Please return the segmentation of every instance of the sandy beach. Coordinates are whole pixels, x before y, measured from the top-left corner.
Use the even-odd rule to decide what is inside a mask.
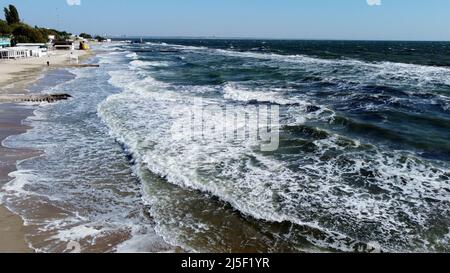
[[[72,64],[76,64],[76,60],[81,61],[85,58],[90,55],[90,51],[75,51],[50,51],[48,55],[40,58],[32,58],[13,60],[0,60],[0,94],[21,94],[26,92],[26,86],[33,82],[41,76],[45,70],[54,68],[63,67]],[[49,61],[50,67],[46,66]]]
[[[53,51],[47,56],[40,58],[32,58],[16,60],[0,60],[0,96],[4,99],[16,95],[26,95],[28,92],[27,87],[44,75],[50,69],[59,68],[74,64],[74,57],[80,61],[90,56],[93,53],[84,51]],[[11,213],[4,207],[0,205],[0,253],[9,252],[32,252],[25,240],[25,229],[21,218]],[[0,103],[0,143],[9,136],[13,135],[17,135],[24,132],[29,128],[22,124],[22,120],[31,115],[33,111],[30,107],[26,107],[22,105],[9,103]],[[9,174],[15,170],[17,161],[32,157],[38,155],[40,151],[11,149],[0,146],[0,187],[3,187],[10,179]],[[46,65],[49,61],[50,66]]]

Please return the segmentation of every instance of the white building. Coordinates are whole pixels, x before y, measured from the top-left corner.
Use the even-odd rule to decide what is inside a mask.
[[[37,57],[39,58],[47,55],[47,45],[43,43],[19,43],[18,42],[17,47],[26,48],[30,50],[30,57]]]
[[[30,51],[28,48],[14,47],[10,47],[12,48],[8,48],[0,49],[0,59],[17,59],[26,58],[30,57]]]

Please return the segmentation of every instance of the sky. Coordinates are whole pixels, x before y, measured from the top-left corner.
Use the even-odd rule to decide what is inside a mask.
[[[450,40],[450,0],[444,0],[0,0],[1,7],[11,4],[17,5],[23,21],[32,25],[55,28],[78,34],[82,32],[113,36],[160,36],[223,37],[294,39],[340,39],[365,40]]]

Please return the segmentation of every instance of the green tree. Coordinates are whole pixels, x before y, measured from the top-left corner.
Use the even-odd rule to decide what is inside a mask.
[[[9,5],[9,8],[7,7],[4,8],[5,18],[8,24],[10,25],[20,23],[20,17],[18,11],[14,5]]]
[[[98,42],[102,42],[106,41],[106,38],[105,38],[101,36],[96,36],[95,38]]]
[[[18,12],[14,5],[10,5],[4,8],[5,16],[6,21],[0,19],[0,35],[4,35],[13,36],[12,42],[13,44],[20,43],[47,43],[49,35],[55,35],[57,40],[65,40],[70,38],[71,34],[65,31],[60,31],[53,29],[41,28],[37,26],[33,27],[21,22]]]
[[[24,24],[19,24],[21,25],[16,26],[13,31],[14,39],[15,43],[46,43],[47,41],[47,37],[45,37],[43,33],[38,29],[36,29]]]
[[[85,39],[92,39],[92,35],[85,33],[81,33],[79,36]]]
[[[40,27],[36,28],[40,31],[45,38],[48,38],[49,35],[54,35],[57,41],[58,40],[64,40],[69,39],[72,34],[65,31],[59,31],[54,29],[44,28],[38,28]]]
[[[0,35],[10,35],[12,33],[12,29],[11,28],[4,20],[0,20]]]

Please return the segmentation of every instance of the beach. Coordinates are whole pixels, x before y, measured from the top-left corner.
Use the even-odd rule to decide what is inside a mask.
[[[3,98],[6,102],[0,104],[0,142],[12,135],[18,135],[25,132],[29,127],[23,125],[21,121],[33,114],[33,107],[16,104],[8,103],[7,99],[16,95],[27,95],[29,86],[39,79],[50,69],[61,68],[71,64],[70,56],[77,56],[80,62],[92,54],[92,52],[80,51],[76,51],[72,54],[68,51],[54,51],[49,54],[51,55],[40,58],[31,58],[16,60],[0,60],[0,98]],[[0,205],[0,252],[32,252],[25,240],[25,229],[21,218],[14,214],[4,207]],[[0,187],[2,187],[11,179],[8,175],[16,169],[16,161],[25,159],[39,155],[41,152],[30,149],[11,149],[0,146]],[[51,66],[46,66],[48,61]]]

